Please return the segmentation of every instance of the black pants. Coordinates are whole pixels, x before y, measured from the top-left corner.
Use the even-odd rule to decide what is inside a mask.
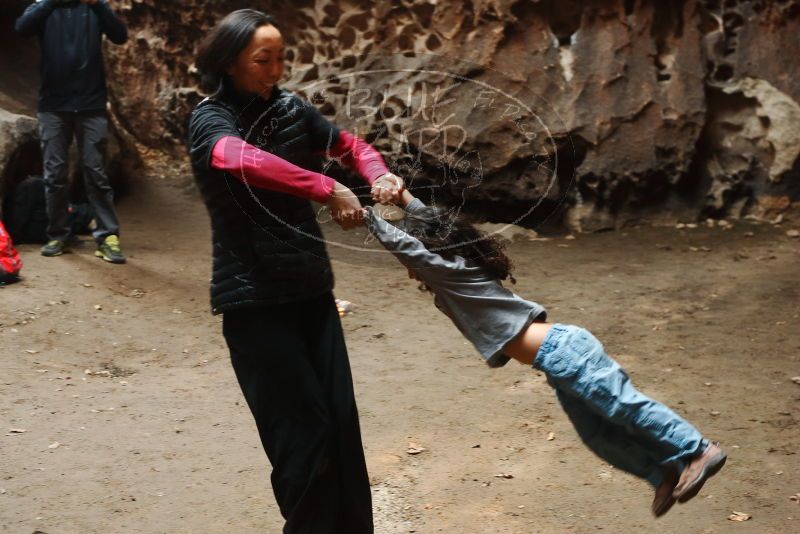
[[[262,308],[232,311],[224,313],[223,330],[237,378],[255,419],[262,443],[273,468],[271,479],[276,499],[285,520],[284,533],[335,534],[373,533],[370,489],[360,434],[359,422],[345,342],[333,296],[329,294],[316,299]]]

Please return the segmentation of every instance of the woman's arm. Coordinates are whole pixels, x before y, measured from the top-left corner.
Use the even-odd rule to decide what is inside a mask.
[[[359,200],[348,188],[329,177],[300,168],[274,155],[247,144],[241,137],[236,125],[236,118],[231,110],[209,99],[199,104],[192,114],[189,123],[189,153],[193,168],[198,172],[204,172],[211,168],[225,171],[239,179],[258,187],[285,192],[296,196],[317,200],[327,205],[334,220],[345,230],[357,227],[363,220],[362,207]]]
[[[398,203],[399,195],[404,189],[403,180],[389,171],[382,156],[370,144],[347,131],[341,130],[339,134],[339,141],[337,145],[326,151],[326,155],[337,159],[345,166],[355,171],[368,183],[372,186],[372,194],[374,202],[387,203]]]
[[[339,133],[338,143],[324,152],[326,156],[338,159],[343,165],[358,173],[370,186],[380,177],[389,172],[384,160],[378,151],[365,141],[342,129]]]
[[[226,136],[218,140],[214,146],[210,163],[210,167],[229,173],[244,183],[254,187],[286,193],[326,204],[330,209],[332,218],[345,230],[353,229],[362,222],[363,214],[360,202],[349,188],[327,176],[301,168],[275,155],[257,148],[234,136]]]
[[[227,136],[218,140],[214,146],[210,163],[211,167],[229,173],[244,183],[259,188],[282,192],[324,203],[330,199],[336,182],[331,177],[304,169],[268,152],[261,150],[237,137]]]
[[[397,203],[399,195],[404,187],[403,180],[391,173],[388,169],[380,153],[365,141],[344,130],[340,130],[326,119],[315,107],[306,103],[308,127],[311,133],[312,143],[322,155],[337,159],[344,166],[356,172],[372,187],[371,191],[374,201],[384,203]]]
[[[312,145],[316,151],[325,156],[337,159],[346,167],[358,173],[370,186],[379,178],[389,172],[387,167],[381,155],[367,142],[344,130],[339,129],[322,115],[319,110],[309,103],[298,99],[299,104],[304,107],[306,111],[305,115]]]

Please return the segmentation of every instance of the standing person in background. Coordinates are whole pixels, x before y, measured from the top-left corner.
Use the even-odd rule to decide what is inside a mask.
[[[323,156],[334,157],[359,174],[384,202],[399,198],[403,181],[389,173],[381,156],[369,144],[328,122],[316,108],[279,86],[284,67],[284,41],[273,17],[245,8],[227,15],[201,43],[196,64],[213,95],[196,106],[189,123],[189,150],[194,174],[211,219],[213,250],[211,311],[223,314],[223,332],[238,382],[255,420],[262,444],[272,465],[271,484],[288,533],[329,534],[365,534],[373,532],[370,489],[348,356],[339,316],[332,293],[333,275],[326,248],[311,200],[327,205],[334,220],[347,230],[359,226],[363,214],[359,200],[347,187],[320,172]]]
[[[71,237],[68,222],[68,150],[74,136],[77,140],[88,199],[94,211],[97,226],[93,234],[97,244],[96,256],[113,263],[125,263],[119,244],[119,225],[113,202],[113,192],[105,168],[105,150],[108,128],[106,83],[102,59],[102,38],[104,34],[116,45],[127,41],[127,27],[114,13],[106,0],[38,0],[24,11],[16,23],[16,30],[23,36],[38,35],[41,47],[41,83],[38,110],[39,129],[44,167],[48,218],[48,243],[41,248],[42,255],[50,257],[60,255],[67,250]]]

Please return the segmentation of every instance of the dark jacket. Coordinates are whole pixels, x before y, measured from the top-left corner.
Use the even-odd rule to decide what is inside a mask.
[[[228,89],[201,102],[192,113],[189,128],[189,151],[195,178],[211,218],[213,249],[213,271],[211,283],[211,311],[216,314],[235,309],[276,304],[313,298],[333,289],[333,275],[316,214],[309,200],[288,194],[248,187],[232,176],[209,166],[213,147],[223,137],[234,136],[303,168],[319,172],[321,168],[321,154],[329,144],[338,142],[339,132],[315,108],[289,92],[276,88],[268,99],[246,98]]]
[[[16,22],[16,31],[25,36],[38,34],[41,46],[40,81],[39,112],[90,111],[105,110],[107,98],[104,69],[102,59],[102,34],[106,35],[114,44],[123,44],[127,39],[127,30],[125,24],[117,18],[105,0],[89,5],[78,1],[48,0],[39,0],[30,5]]]

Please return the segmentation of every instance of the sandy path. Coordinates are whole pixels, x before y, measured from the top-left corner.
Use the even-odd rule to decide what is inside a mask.
[[[513,244],[511,252],[517,264],[518,293],[546,304],[555,321],[578,323],[595,331],[643,391],[672,405],[711,437],[721,440],[732,455],[726,468],[696,499],[656,523],[649,514],[650,490],[642,483],[604,465],[581,446],[542,377],[514,363],[490,371],[391,257],[331,248],[337,279],[337,295],[359,304],[356,314],[344,318],[374,495],[377,532],[700,532],[788,532],[800,530],[800,506],[788,499],[800,490],[800,387],[790,380],[800,374],[800,240],[787,238],[783,229],[741,222],[733,229],[633,229],[623,232]],[[282,524],[269,487],[268,466],[232,372],[220,332],[220,320],[207,313],[207,281],[210,269],[207,215],[192,188],[154,182],[121,205],[127,266],[111,266],[93,258],[91,245],[58,259],[41,258],[35,246],[22,245],[25,281],[0,291],[0,531],[12,533],[278,532]],[[365,236],[326,227],[328,237],[355,245]],[[726,519],[732,510],[751,513],[751,521],[737,524]],[[416,456],[405,454],[410,441],[428,449]]]

